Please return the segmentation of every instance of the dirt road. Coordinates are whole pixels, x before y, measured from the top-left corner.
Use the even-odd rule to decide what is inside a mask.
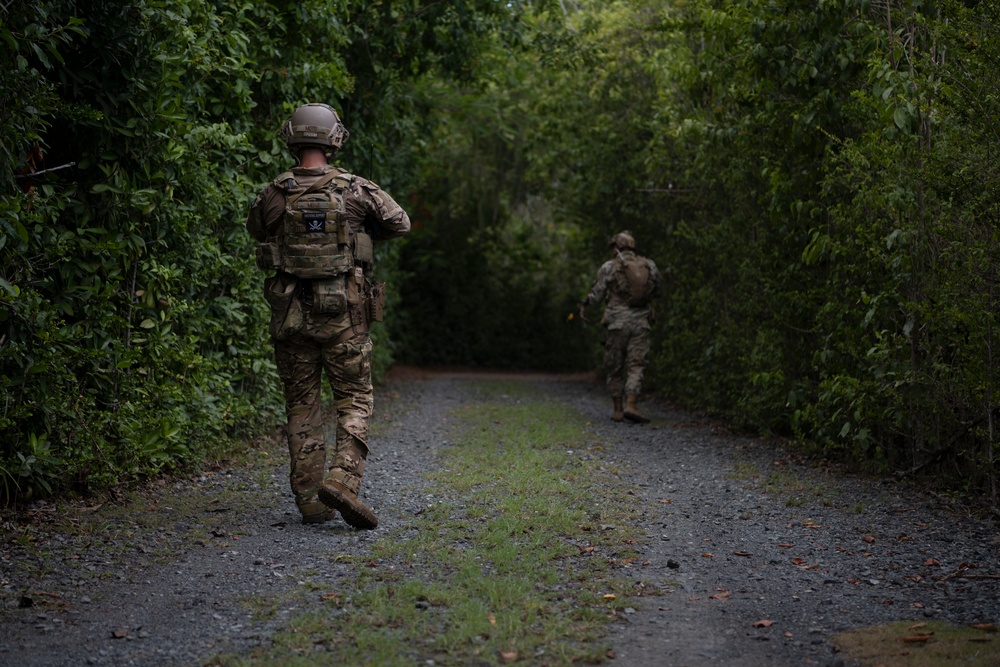
[[[493,376],[537,385],[546,396],[578,409],[608,465],[620,470],[621,486],[608,493],[629,493],[640,508],[648,539],[637,547],[644,565],[633,575],[664,592],[610,621],[611,664],[632,666],[841,665],[831,642],[837,632],[893,620],[941,619],[961,624],[1000,622],[1000,544],[994,523],[963,516],[941,499],[917,493],[897,483],[861,480],[803,460],[772,443],[731,435],[716,423],[672,410],[662,403],[645,403],[651,425],[613,424],[604,390],[591,377]],[[435,497],[422,473],[435,465],[436,451],[449,445],[448,411],[469,401],[470,374],[417,372],[395,373],[379,391],[378,412],[365,496],[380,516],[379,530],[357,533],[339,521],[321,526],[301,526],[287,492],[287,470],[280,447],[262,442],[241,462],[149,487],[127,504],[115,502],[42,503],[19,515],[4,514],[0,566],[0,665],[200,665],[218,655],[248,655],[315,600],[314,591],[351,576],[351,559],[331,563],[330,552],[363,557],[377,539],[406,535],[412,517]]]

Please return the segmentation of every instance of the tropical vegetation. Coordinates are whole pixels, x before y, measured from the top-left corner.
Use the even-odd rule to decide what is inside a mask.
[[[338,107],[352,134],[339,162],[375,180],[406,206],[415,226],[406,241],[380,249],[379,273],[390,283],[392,302],[386,325],[376,330],[379,373],[394,362],[573,371],[598,366],[600,331],[571,316],[606,254],[606,237],[627,227],[668,278],[659,303],[647,387],[679,405],[721,415],[743,430],[788,436],[816,453],[880,471],[946,480],[997,508],[997,314],[1000,122],[1000,7],[986,0],[552,0],[530,1],[336,0],[29,0],[0,4],[0,495],[9,500],[94,490],[186,465],[245,440],[280,419],[280,396],[264,324],[266,309],[243,220],[255,192],[290,161],[275,131],[297,103],[320,100]]]

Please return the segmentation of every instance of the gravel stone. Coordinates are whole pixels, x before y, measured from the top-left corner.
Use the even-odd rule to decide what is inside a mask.
[[[893,621],[933,618],[959,624],[1000,622],[1000,540],[994,521],[964,512],[962,507],[892,479],[876,480],[849,475],[830,463],[806,460],[779,442],[734,435],[722,423],[671,408],[666,402],[647,399],[642,407],[651,424],[612,423],[605,389],[591,377],[429,372],[398,368],[377,391],[375,423],[363,497],[380,518],[378,530],[358,532],[338,520],[320,525],[301,525],[287,487],[287,464],[262,477],[261,468],[231,468],[154,484],[157,512],[170,513],[172,496],[200,494],[208,508],[202,514],[169,516],[149,535],[125,522],[96,535],[64,535],[45,527],[58,505],[40,502],[19,515],[1,517],[8,540],[0,548],[0,665],[47,667],[67,665],[199,665],[220,654],[245,654],[268,645],[290,618],[319,603],[321,594],[345,588],[354,566],[339,557],[370,558],[373,543],[387,537],[405,539],[413,529],[411,518],[443,500],[421,475],[439,464],[434,454],[454,437],[447,411],[475,398],[468,381],[519,379],[536,385],[547,399],[562,401],[579,411],[593,442],[572,451],[620,474],[620,491],[640,507],[648,538],[635,547],[642,557],[627,576],[662,594],[637,598],[607,628],[614,663],[631,667],[845,665],[831,643],[837,632]],[[251,489],[253,502],[229,506],[234,488]],[[29,521],[36,541],[26,546],[13,537]]]

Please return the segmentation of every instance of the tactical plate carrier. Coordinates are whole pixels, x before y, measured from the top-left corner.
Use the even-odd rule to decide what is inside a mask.
[[[374,312],[362,314],[362,307],[374,310],[368,303],[371,289],[366,285],[365,274],[371,269],[373,261],[373,241],[364,230],[354,230],[346,219],[344,195],[353,177],[342,170],[334,170],[307,187],[299,186],[291,172],[285,172],[274,181],[274,185],[286,193],[286,208],[282,228],[275,239],[261,244],[257,250],[257,264],[263,270],[276,269],[298,278],[303,299],[314,313],[335,315],[349,310],[354,325],[365,323]]]

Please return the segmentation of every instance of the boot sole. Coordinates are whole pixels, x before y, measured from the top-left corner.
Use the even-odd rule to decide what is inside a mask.
[[[650,420],[639,414],[626,412],[624,415],[625,418],[633,422],[638,423],[649,423]]]
[[[379,523],[374,513],[361,502],[353,499],[335,487],[325,484],[319,490],[318,494],[321,501],[329,507],[340,512],[346,522],[351,526],[357,529],[368,530],[376,528]]]
[[[318,514],[302,515],[302,524],[319,524],[324,523],[334,518],[336,513],[329,509],[327,512]]]

